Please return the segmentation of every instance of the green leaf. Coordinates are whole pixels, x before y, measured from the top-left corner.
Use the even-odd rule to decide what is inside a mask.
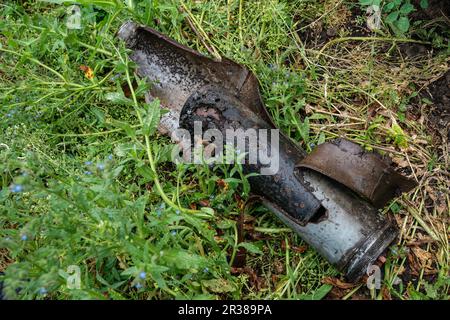
[[[147,106],[146,113],[144,117],[143,134],[146,135],[153,135],[155,132],[159,123],[160,117],[160,104],[158,99],[153,100],[151,103],[146,105]]]
[[[179,269],[198,269],[201,264],[205,263],[205,259],[201,256],[182,250],[178,249],[169,249],[164,251],[163,255],[161,258],[169,267],[173,267]]]
[[[105,95],[105,99],[113,103],[121,105],[132,105],[132,101],[130,99],[126,98],[123,92],[110,92]]]
[[[395,122],[394,122],[390,130],[390,134],[393,139],[395,144],[402,148],[406,148],[408,145],[408,141],[406,136],[404,132],[400,126]]]
[[[427,9],[429,5],[429,4],[428,0],[421,0],[420,3],[420,7],[423,9]]]
[[[137,168],[136,169],[137,173],[143,177],[144,179],[143,183],[146,183],[154,180],[154,174],[150,167],[148,166],[141,166]]]
[[[122,276],[133,276],[138,273],[138,270],[136,266],[132,266],[134,267],[130,267],[122,272],[121,273]]]
[[[324,298],[332,288],[333,286],[329,284],[323,284],[323,285],[316,290],[316,291],[311,294],[304,294],[300,295],[300,300],[320,300]]]
[[[319,145],[325,142],[325,134],[322,132],[320,132],[317,144]]]
[[[206,288],[215,293],[223,293],[232,292],[236,290],[236,288],[233,284],[228,281],[224,279],[220,278],[221,279],[217,279],[203,280],[202,283]]]
[[[124,166],[120,165],[122,166],[119,166],[113,170],[112,176],[115,178],[117,178],[120,174],[121,172],[124,168]]]
[[[391,2],[389,3],[386,5],[385,5],[383,9],[385,13],[389,12],[394,9],[395,5],[395,3]]]
[[[367,6],[372,5],[373,1],[374,0],[359,0],[360,5],[365,6]]]
[[[243,242],[239,244],[239,247],[243,247],[244,248],[251,253],[256,254],[263,254],[263,252],[255,245],[251,243],[245,242]]]
[[[210,216],[214,216],[214,209],[213,209],[209,207],[203,207],[199,210]]]
[[[393,24],[403,33],[407,32],[410,26],[410,23],[408,18],[406,17],[401,17]]]
[[[309,141],[309,134],[310,128],[309,121],[309,117],[305,117],[304,121],[303,123],[299,123],[298,128],[299,133],[303,141],[306,143]]]
[[[404,14],[405,15],[409,14],[410,12],[414,11],[414,7],[413,5],[409,3],[406,3],[402,5],[400,9],[400,13]]]
[[[385,19],[385,22],[388,23],[392,23],[396,21],[398,19],[399,13],[398,11],[393,11],[395,12],[391,12]]]

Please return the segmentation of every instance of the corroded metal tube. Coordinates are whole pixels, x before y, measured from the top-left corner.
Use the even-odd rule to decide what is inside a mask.
[[[278,147],[279,161],[279,171],[271,175],[259,175],[249,178],[253,194],[257,194],[265,205],[307,242],[344,273],[351,282],[357,280],[397,235],[396,228],[376,210],[399,193],[410,190],[416,184],[396,173],[384,160],[372,153],[368,153],[352,142],[342,139],[321,145],[309,155],[287,137],[281,134]],[[262,102],[256,77],[246,68],[230,60],[224,58],[220,61],[210,59],[168,38],[154,30],[128,22],[122,26],[118,34],[132,51],[131,58],[138,66],[138,73],[153,85],[146,100],[160,99],[162,107],[170,111],[162,118],[159,129],[161,133],[168,134],[181,127],[193,134],[195,120],[205,128],[214,128],[225,134],[228,128],[241,129],[276,129]],[[258,172],[262,163],[251,164],[245,163],[243,167],[248,172]],[[273,149],[270,141],[258,142],[258,148]]]

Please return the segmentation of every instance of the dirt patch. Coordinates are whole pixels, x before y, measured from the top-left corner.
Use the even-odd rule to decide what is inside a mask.
[[[372,32],[367,27],[365,22],[363,23],[361,19],[365,14],[358,5],[348,7],[342,4],[335,8],[331,8],[331,10],[328,14],[311,21],[300,21],[300,27],[298,30],[298,34],[300,38],[304,43],[307,48],[316,48],[322,46],[331,40],[344,36],[358,37],[369,36]],[[328,19],[328,16],[332,16],[334,19]],[[330,20],[328,24],[323,21]]]
[[[413,0],[412,3],[417,9],[416,11],[412,12],[410,16],[412,20],[434,20],[443,18],[449,22],[447,17],[450,17],[450,8],[448,0],[428,0],[429,6],[425,9],[420,8],[420,0]]]
[[[450,140],[450,69],[444,75],[430,84],[427,89],[422,91],[422,97],[431,100],[433,103],[431,111],[428,116],[428,125],[441,133],[446,133],[447,139]]]
[[[317,48],[321,47],[331,40],[341,37],[358,37],[377,36],[367,26],[366,21],[367,13],[357,4],[347,5],[343,3],[334,8],[330,8],[327,13],[314,20],[306,21],[300,21],[300,27],[298,30],[298,35],[307,48]],[[413,1],[416,10],[410,14],[411,27],[410,30],[412,39],[426,41],[432,41],[423,34],[431,30],[435,36],[441,37],[444,44],[449,41],[450,13],[450,7],[447,0],[430,0],[428,8],[423,10],[420,6],[420,0]],[[398,43],[398,49],[403,56],[410,57],[424,56],[432,50],[431,45],[427,45],[415,43]],[[392,45],[386,44],[384,52],[387,52]]]

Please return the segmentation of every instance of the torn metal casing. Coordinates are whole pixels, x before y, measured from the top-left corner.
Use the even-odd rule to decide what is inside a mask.
[[[267,200],[277,204],[280,209],[288,213],[295,223],[305,225],[315,217],[325,211],[320,202],[301,182],[293,173],[297,162],[303,158],[304,154],[291,140],[284,136],[280,136],[278,146],[274,148],[271,143],[270,139],[257,139],[255,149],[260,150],[267,150],[267,155],[271,152],[277,152],[278,160],[278,170],[269,175],[261,175],[250,177],[249,181],[253,192]],[[256,129],[272,129],[270,125],[262,119],[229,92],[215,86],[206,86],[193,93],[188,99],[181,110],[179,126],[194,134],[194,122],[202,123],[202,131],[213,129],[219,130],[227,140],[227,129],[251,128]],[[247,160],[242,167],[246,173],[259,172],[264,165],[257,158],[258,163],[250,164]],[[243,154],[249,154],[250,144],[244,144],[244,150],[238,150]]]
[[[366,199],[377,208],[383,208],[392,198],[410,190],[417,184],[415,182],[397,173],[389,164],[389,163],[378,154],[365,151],[358,145],[345,139],[341,138],[319,145],[306,157],[296,166],[299,168],[307,168],[319,172],[340,183],[347,187]]]
[[[252,192],[259,195],[266,206],[328,260],[344,272],[350,281],[355,281],[366,272],[367,268],[396,237],[397,231],[385,217],[379,215],[376,208],[383,205],[394,196],[397,190],[406,191],[415,186],[413,182],[395,173],[384,163],[378,162],[356,145],[343,139],[333,143],[323,143],[309,156],[285,135],[280,134],[279,154],[280,160],[280,171],[274,175],[250,177]],[[160,98],[161,107],[170,111],[162,118],[159,129],[162,134],[169,134],[181,126],[191,131],[193,121],[200,121],[205,128],[213,128],[223,131],[228,127],[271,129],[276,128],[262,102],[256,77],[246,68],[224,57],[221,61],[215,61],[172,40],[154,30],[128,22],[122,26],[118,34],[132,51],[131,58],[138,66],[139,75],[148,79],[152,87],[146,99]],[[349,156],[355,160],[361,155],[366,158],[362,165],[356,161],[345,162],[345,157]],[[259,165],[244,165],[245,170],[252,172],[257,171]],[[258,148],[271,148],[270,143],[263,146],[259,141]],[[334,155],[340,159],[336,162],[332,161]],[[388,184],[384,180],[393,176]],[[213,110],[213,118],[207,108]]]

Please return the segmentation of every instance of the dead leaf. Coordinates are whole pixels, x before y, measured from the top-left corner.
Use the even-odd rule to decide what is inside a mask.
[[[88,66],[84,65],[80,65],[79,69],[84,72],[85,77],[89,79],[93,79],[94,78],[94,74],[92,69]]]
[[[228,184],[225,180],[221,179],[217,180],[217,185],[225,191],[228,190]]]
[[[235,291],[236,289],[235,285],[224,279],[221,278],[217,279],[203,280],[202,283],[206,288],[215,293],[223,293]]]
[[[200,206],[204,207],[208,207],[210,206],[210,202],[208,200],[204,199],[202,200],[201,200],[198,202]]]
[[[348,289],[356,287],[359,284],[347,283],[346,283],[337,278],[329,277],[325,277],[327,278],[322,279],[322,283],[329,284],[335,287],[342,289]]]
[[[296,246],[290,244],[288,244],[290,249],[295,252],[299,253],[303,253],[308,249],[308,245]],[[286,243],[285,241],[281,241],[281,248],[284,250],[286,250]]]
[[[409,165],[409,164],[407,160],[403,158],[398,157],[394,157],[393,156],[392,161],[395,163],[400,167],[402,168],[410,166]]]
[[[381,292],[384,300],[392,300],[392,299],[389,289],[385,286],[384,285],[381,289]]]
[[[411,248],[414,254],[417,258],[421,268],[431,269],[432,259],[433,257],[431,253],[422,249],[419,247],[413,247]]]

